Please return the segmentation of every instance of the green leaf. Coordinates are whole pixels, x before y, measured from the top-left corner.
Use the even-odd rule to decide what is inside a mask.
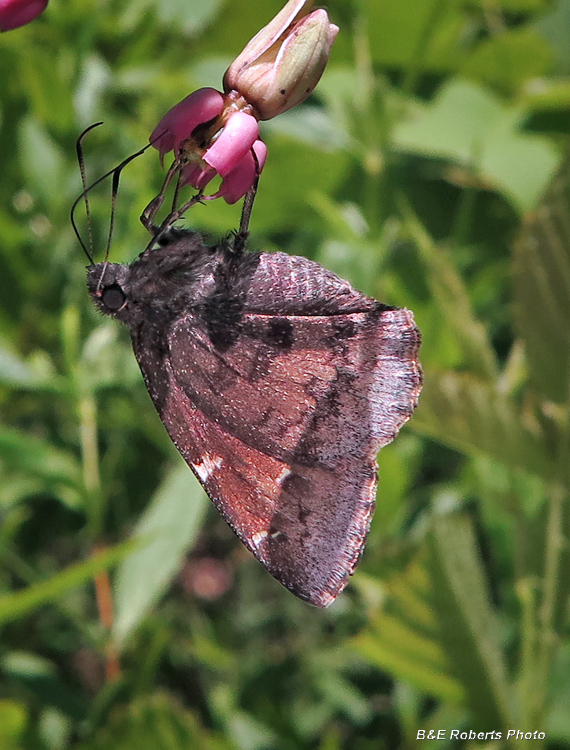
[[[413,238],[419,251],[427,272],[427,280],[435,302],[443,314],[447,327],[455,334],[464,358],[464,365],[475,374],[486,379],[493,380],[497,375],[497,362],[485,328],[474,315],[466,286],[452,262],[450,255],[445,249],[436,247],[427,233],[408,206],[404,204],[405,227]]]
[[[93,330],[85,342],[81,355],[77,376],[82,387],[89,390],[93,390],[120,385],[129,387],[140,381],[141,377],[139,368],[132,354],[132,349],[120,340],[120,330],[114,320]]]
[[[363,724],[371,720],[373,712],[368,701],[360,691],[348,680],[343,678],[340,674],[327,671],[316,682],[316,686],[319,690],[325,702],[348,717],[356,724]]]
[[[132,548],[133,542],[128,542],[116,546],[98,554],[86,561],[72,565],[48,579],[32,585],[17,592],[6,594],[0,597],[0,624],[19,619],[29,615],[40,607],[57,600],[69,590],[79,587],[98,573],[111,567],[121,560]]]
[[[306,105],[302,107],[288,111],[273,120],[268,121],[264,126],[265,132],[282,134],[296,139],[300,142],[308,144],[317,149],[332,152],[342,149],[347,149],[350,143],[350,138],[340,123],[334,119],[324,110]]]
[[[121,644],[147,614],[163,593],[179,570],[185,555],[191,547],[200,529],[207,506],[207,498],[198,482],[185,464],[180,464],[171,470],[157,491],[133,532],[132,537],[140,542],[134,552],[123,561],[116,575],[114,637]]]
[[[550,11],[538,17],[533,26],[549,44],[554,53],[555,59],[554,71],[558,74],[559,80],[570,74],[570,47],[568,43],[568,29],[570,21],[570,4],[565,0],[555,3],[548,3],[547,7]]]
[[[189,2],[185,0],[162,0],[158,5],[152,0],[139,0],[127,4],[121,23],[128,28],[140,20],[141,14],[149,7],[156,10],[158,22],[170,28],[175,24],[175,27],[189,36],[194,35],[208,25],[218,13],[222,0],[204,0]]]
[[[526,13],[536,11],[550,6],[549,0],[496,0],[493,5],[492,12],[519,13]],[[473,0],[470,4],[485,10],[489,9],[486,0]]]
[[[60,190],[54,190],[54,185],[60,185],[64,182],[63,171],[65,163],[58,144],[50,135],[44,126],[31,115],[22,121],[21,128],[21,148],[23,166],[26,171],[27,180],[29,188],[37,191],[47,205],[57,209],[65,195]],[[36,156],[41,152],[41,160]]]
[[[437,158],[445,158],[468,167],[475,177],[490,188],[503,192],[520,212],[532,208],[550,180],[560,160],[555,149],[548,141],[537,136],[523,134],[521,130],[525,112],[515,107],[506,107],[494,96],[475,84],[459,80],[453,80],[443,85],[432,102],[427,105],[419,106],[415,116],[402,122],[396,127],[394,135],[395,146],[402,151]]]
[[[233,740],[238,750],[268,750],[268,748],[275,747],[277,740],[277,735],[272,731],[263,723],[244,711],[235,710],[228,721],[228,734]]]
[[[309,204],[315,192],[329,193],[342,186],[350,166],[350,158],[344,150],[333,151],[328,143],[322,143],[320,148],[299,141],[291,137],[275,132],[267,140],[271,156],[263,171],[263,189],[257,194],[254,221],[256,231],[277,231],[297,229],[302,221],[312,217],[313,211]],[[237,224],[239,214],[234,206],[225,206],[221,201],[212,201],[207,211],[196,212],[195,219],[207,231],[225,232],[232,223]],[[294,180],[295,186],[292,190],[289,181],[282,178],[286,173]]]
[[[0,664],[3,674],[7,675],[11,681],[19,684],[35,696],[39,704],[54,707],[70,718],[81,720],[86,716],[87,701],[63,678],[59,675],[56,666],[49,660],[31,652],[21,652],[11,651],[3,655]]]
[[[439,620],[433,604],[433,587],[439,583],[431,578],[424,543],[405,568],[381,584],[376,581],[376,588],[382,589],[380,598],[372,590],[372,579],[368,582],[364,581],[363,592],[372,605],[366,628],[351,643],[363,657],[394,676],[439,699],[459,704],[464,700],[465,693],[463,687],[453,674],[452,666],[442,645]]]
[[[30,367],[16,355],[4,347],[0,347],[0,384],[18,388],[24,388],[28,389],[33,388],[37,385],[37,377]]]
[[[92,739],[77,745],[77,750],[144,750],[148,749],[173,750],[233,750],[234,745],[217,738],[201,726],[194,714],[184,708],[171,696],[162,692],[132,700],[128,705],[118,706],[104,726],[95,735]]]
[[[471,524],[466,516],[433,513],[420,548],[404,570],[388,580],[379,611],[373,612],[364,631],[352,641],[360,654],[391,674],[433,696],[450,703],[468,706],[482,724],[503,727],[511,725],[510,691],[507,681],[495,615],[492,610]]]
[[[372,631],[359,636],[354,640],[354,645],[361,656],[377,666],[400,679],[407,681],[434,697],[447,701],[459,703],[464,700],[464,690],[460,682],[452,676],[450,665],[441,645],[406,626],[398,619],[383,614],[372,623]]]
[[[491,607],[487,586],[470,519],[466,516],[447,514],[433,516],[431,535],[431,561],[437,615],[441,624],[441,635],[455,677],[460,680],[466,692],[469,705],[482,726],[489,729],[512,726],[514,717],[511,704],[513,691],[508,684],[499,636],[498,620]]]
[[[435,372],[425,373],[424,386],[412,424],[414,429],[462,452],[475,455],[483,454],[516,468],[522,468],[549,481],[553,478],[554,465],[539,427],[534,421],[526,422],[522,410],[506,395],[493,385],[482,381],[468,373],[444,372]]]
[[[509,199],[516,209],[523,212],[533,209],[552,178],[560,162],[559,154],[552,142],[541,136],[521,133],[527,114],[520,108],[509,108],[504,111],[489,136],[481,159],[480,172],[483,178],[488,180]]]
[[[514,265],[514,318],[518,331],[524,342],[528,366],[535,388],[547,398],[557,402],[568,403],[570,390],[570,159],[560,171],[542,205],[529,217],[515,246]]]
[[[541,79],[540,84],[528,86],[521,94],[521,100],[524,107],[534,114],[539,113],[549,113],[566,115],[570,109],[570,80],[564,79]]]
[[[10,700],[5,699],[0,701],[0,744],[4,750],[15,750],[18,742],[23,736],[28,719],[26,708],[24,704]]]
[[[442,86],[432,101],[425,105],[417,105],[415,111],[411,111],[408,117],[396,126],[394,137],[396,147],[404,151],[430,156],[450,159],[466,165],[477,164],[484,147],[484,141],[500,117],[502,108],[499,100],[474,83],[458,80],[452,80]]]
[[[460,58],[460,48],[457,42],[464,25],[464,19],[458,3],[439,3],[432,0],[406,0],[384,3],[377,0],[362,0],[361,8],[370,30],[369,48],[374,62],[390,67],[397,66],[407,67],[413,65],[424,71],[440,71],[452,69]]]
[[[548,44],[531,28],[525,26],[506,30],[501,33],[492,35],[479,44],[462,67],[462,74],[502,88],[507,91],[515,92],[526,79],[546,74],[552,60],[552,52]]]
[[[40,477],[49,482],[63,483],[75,487],[82,487],[81,467],[74,455],[55,447],[50,443],[14,429],[0,428],[0,456],[12,470],[16,469],[28,475]]]

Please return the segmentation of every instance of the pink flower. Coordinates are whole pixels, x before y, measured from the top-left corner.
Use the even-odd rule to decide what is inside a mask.
[[[6,31],[18,28],[32,21],[43,12],[47,5],[48,0],[0,0],[0,31]]]
[[[183,141],[189,139],[193,131],[199,126],[219,116],[224,108],[224,96],[213,88],[203,88],[194,92],[170,109],[160,121],[150,136],[150,140],[160,153],[161,160],[163,160],[164,154],[170,151],[178,152]]]
[[[235,203],[252,188],[265,163],[267,149],[259,138],[258,120],[269,119],[301,103],[315,87],[325,68],[338,27],[330,23],[327,13],[322,8],[309,13],[313,0],[290,0],[276,17],[253,38],[228,69],[224,77],[224,94],[212,88],[203,88],[191,94],[166,113],[152,133],[150,141],[160,154],[161,164],[167,151],[175,151],[174,173],[179,172],[181,184],[189,184],[202,192],[216,175],[223,177],[219,191],[207,198],[223,197],[228,203]]]
[[[267,146],[260,140],[256,140],[250,150],[246,155],[225,177],[219,191],[212,198],[223,197],[228,204],[233,204],[243,197],[253,185],[256,178],[261,172],[265,163],[267,152]],[[253,158],[252,150],[255,154],[255,159]]]
[[[257,121],[247,110],[245,103],[235,101],[235,97],[226,96],[211,88],[205,88],[192,93],[170,110],[161,120],[151,135],[150,141],[160,151],[161,161],[166,153],[172,150],[180,160],[181,184],[189,184],[202,191],[218,173],[223,179],[222,185],[215,197],[223,197],[229,203],[234,203],[246,194],[252,186],[265,161],[266,147],[259,139],[259,130]],[[253,147],[258,159],[259,172],[255,171],[255,162],[251,152]]]

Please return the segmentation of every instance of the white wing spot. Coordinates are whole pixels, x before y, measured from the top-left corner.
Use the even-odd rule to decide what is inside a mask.
[[[216,469],[220,468],[223,462],[222,457],[216,456],[211,456],[208,454],[203,454],[201,463],[192,464],[200,479],[204,482],[209,479]]]
[[[287,467],[284,467],[280,474],[277,478],[276,480],[277,484],[281,485],[286,478],[291,474],[291,469]]]
[[[261,542],[268,536],[268,532],[264,530],[262,530],[252,536],[251,541],[254,547],[257,549]]]

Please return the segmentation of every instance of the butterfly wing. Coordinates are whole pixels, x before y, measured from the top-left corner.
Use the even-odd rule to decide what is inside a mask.
[[[158,379],[156,361],[146,361],[154,348],[135,342],[135,351],[155,405],[174,443],[196,474],[223,517],[268,571],[297,596],[321,607],[331,603],[343,589],[361,554],[375,504],[378,449],[392,440],[403,423],[410,417],[420,391],[421,377],[416,358],[420,338],[409,311],[371,306],[366,312],[339,312],[326,315],[280,315],[247,311],[241,318],[239,336],[224,350],[212,344],[211,333],[201,317],[189,312],[177,318],[169,329],[167,350]]]
[[[415,407],[421,387],[421,373],[417,358],[420,336],[409,311],[389,308],[355,291],[348,283],[309,260],[282,254],[233,253],[226,243],[208,247],[198,233],[176,230],[164,243],[144,253],[130,266],[105,263],[89,267],[88,288],[98,308],[129,326],[134,349],[155,406],[172,439],[228,523],[268,571],[296,595],[320,607],[329,604],[344,587],[362,551],[375,504],[378,449],[392,440]]]

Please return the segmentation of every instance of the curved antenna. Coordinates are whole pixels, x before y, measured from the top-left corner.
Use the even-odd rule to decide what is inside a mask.
[[[75,212],[77,207],[81,200],[85,200],[87,205],[87,196],[90,191],[110,176],[113,175],[112,193],[112,212],[110,224],[110,230],[107,243],[106,258],[107,260],[109,251],[114,223],[114,217],[116,200],[121,172],[129,163],[142,154],[152,145],[154,141],[150,141],[147,145],[125,159],[118,165],[107,172],[83,190],[83,191],[74,202],[71,209],[70,214],[71,223],[78,240],[91,263],[95,264],[91,254],[87,249],[81,237],[75,221]],[[83,157],[81,145],[81,141],[85,134],[101,123],[98,123],[86,129],[80,136],[78,140],[78,152]]]
[[[108,266],[110,251],[110,249],[114,228],[116,209],[116,205],[121,169],[120,171],[117,167],[113,172],[111,200],[111,209],[108,234],[104,259],[101,272],[97,286],[97,292],[102,286],[104,277]]]
[[[87,219],[89,244],[89,250],[88,250],[78,232],[74,221],[73,210],[71,216],[71,221],[77,237],[83,249],[91,264],[94,263],[92,254],[93,248],[92,223],[87,190],[84,155],[83,151],[82,142],[87,133],[102,124],[102,121],[88,126],[79,136],[76,141],[76,154],[79,166],[83,191],[82,195],[84,199]]]

